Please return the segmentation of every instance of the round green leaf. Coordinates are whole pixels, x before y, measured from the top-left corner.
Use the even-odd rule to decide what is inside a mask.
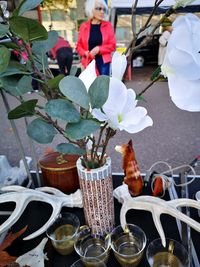
[[[98,76],[91,85],[89,89],[89,94],[91,103],[91,107],[94,108],[101,108],[106,101],[108,97],[109,89],[109,85],[110,79],[108,76],[102,75],[100,76]]]
[[[57,151],[63,154],[71,154],[82,155],[86,153],[85,150],[82,149],[78,147],[73,144],[69,143],[62,143],[60,144],[56,147],[56,149]]]
[[[56,100],[51,100],[46,104],[45,109],[46,113],[53,118],[62,120],[66,122],[78,122],[80,119],[80,115],[78,111],[75,108],[68,100],[60,99],[54,99]]]
[[[70,139],[75,140],[79,140],[87,136],[89,136],[93,133],[100,128],[100,123],[96,122],[98,121],[90,120],[85,120],[81,119],[78,123],[71,123],[67,124],[66,129],[66,134]]]
[[[79,78],[71,76],[66,76],[60,81],[59,86],[61,92],[70,100],[81,107],[82,107],[87,110],[89,110],[89,97],[87,93],[87,91],[84,84]]]
[[[29,124],[27,128],[27,132],[28,136],[37,142],[43,144],[51,143],[52,142],[54,137],[57,133],[57,132],[53,126],[54,125],[52,125],[41,119],[35,119]]]
[[[48,34],[44,26],[40,24],[37,20],[34,20],[29,18],[17,16],[15,17],[13,17],[9,20],[10,24],[10,30],[16,34],[18,36],[24,40],[28,42],[36,41],[45,40],[48,38]]]
[[[21,15],[25,13],[25,12],[33,9],[40,5],[40,3],[44,0],[24,0],[20,5],[18,13],[18,15]]]
[[[0,46],[0,72],[4,72],[8,66],[10,58],[10,51],[4,46]]]
[[[0,77],[11,76],[9,75],[20,74],[30,74],[27,70],[25,65],[19,63],[14,61],[10,61],[8,66],[6,70],[4,72],[0,73]]]
[[[9,29],[9,26],[8,25],[0,24],[0,37],[1,37],[5,36]]]
[[[15,109],[11,110],[8,114],[8,119],[16,119],[28,116],[33,116],[35,112],[35,108],[38,101],[37,99],[33,99],[29,100],[16,107]]]
[[[21,77],[20,75],[20,77],[17,75],[13,75],[12,78],[8,77],[4,77],[0,80],[2,80],[3,87],[6,91],[15,96],[20,96],[30,91],[32,91],[32,77],[30,76],[25,75]]]

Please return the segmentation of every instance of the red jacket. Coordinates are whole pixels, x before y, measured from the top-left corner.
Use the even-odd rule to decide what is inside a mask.
[[[71,47],[68,41],[62,38],[63,37],[58,37],[58,39],[56,43],[53,48],[51,48],[50,52],[53,58],[55,59],[56,57],[56,53],[58,50],[59,49],[65,47]]]
[[[101,25],[100,28],[102,35],[102,45],[99,46],[100,49],[99,54],[101,54],[104,62],[105,63],[111,62],[111,53],[115,51],[116,47],[116,43],[114,31],[111,23],[107,21],[101,21]],[[91,20],[86,22],[82,23],[80,27],[76,49],[78,53],[82,58],[81,61],[83,66],[85,67],[89,64],[90,60],[85,56],[85,51],[89,51],[88,45],[90,33],[91,24]]]

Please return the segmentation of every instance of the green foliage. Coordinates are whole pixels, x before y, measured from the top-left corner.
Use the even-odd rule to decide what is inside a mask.
[[[77,104],[81,107],[87,110],[89,109],[89,97],[87,93],[87,91],[84,84],[81,80],[76,77],[70,76],[66,76],[68,77],[65,77],[60,81],[59,86],[60,90],[63,94],[65,96],[70,100]]]
[[[82,119],[77,123],[71,123],[67,124],[66,130],[66,134],[70,139],[75,140],[79,140],[87,136],[89,136],[93,133],[100,128],[100,123],[95,121],[96,120],[86,120]]]
[[[4,72],[6,69],[9,63],[10,57],[10,51],[4,46],[0,46],[0,72]]]
[[[47,144],[52,142],[54,137],[57,133],[57,132],[53,126],[54,125],[50,124],[45,121],[41,119],[35,119],[28,125],[27,129],[27,133],[29,136],[31,138],[37,142],[43,144]]]
[[[84,154],[85,154],[86,151],[72,144],[66,143],[62,143],[60,144],[56,147],[56,149],[57,151],[63,154],[73,154],[80,155],[80,156]]]
[[[10,24],[10,30],[26,42],[30,42],[35,41],[45,40],[48,38],[48,34],[46,30],[38,21],[29,18],[17,16],[15,17],[13,17],[9,20]]]
[[[46,104],[45,109],[46,113],[53,118],[56,119],[62,120],[68,123],[68,122],[75,123],[79,121],[80,119],[80,115],[71,102],[66,99],[54,99],[56,100],[51,100]]]
[[[22,96],[23,94],[28,92],[32,90],[32,86],[31,81],[32,83],[32,78],[31,76],[23,75],[25,76],[13,75],[12,79],[11,80],[9,76],[1,78],[2,83],[2,87],[9,93],[14,96]]]
[[[89,94],[91,101],[91,107],[94,108],[101,108],[106,101],[108,97],[109,87],[109,82],[110,80],[108,76],[106,76],[102,75],[102,76],[97,77],[90,87],[89,90]]]
[[[9,26],[8,25],[0,24],[0,37],[1,37],[5,36],[9,29]]]
[[[8,119],[17,119],[28,116],[33,116],[35,112],[35,108],[38,101],[37,99],[31,99],[33,100],[29,100],[23,103],[8,113]]]

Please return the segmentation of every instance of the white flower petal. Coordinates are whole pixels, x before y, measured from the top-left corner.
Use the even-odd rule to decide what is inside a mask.
[[[172,75],[168,76],[168,82],[170,94],[172,100],[175,104],[175,105],[181,109],[189,111],[200,111],[200,80],[192,81],[188,80],[181,76],[175,75],[177,76],[170,76]]]
[[[139,122],[141,123],[134,125],[123,126],[123,127],[124,128],[119,130],[124,130],[128,132],[129,133],[136,133],[141,131],[147,127],[154,125],[153,124],[153,120],[150,118],[152,117],[146,116]]]
[[[112,61],[111,68],[112,77],[122,80],[124,73],[126,69],[127,64],[127,60],[125,55],[121,55],[120,53],[116,51],[113,55],[112,57]]]
[[[79,77],[83,82],[87,90],[87,92],[89,88],[93,82],[96,78],[97,77],[95,65],[95,60],[93,60],[87,67],[79,76]]]
[[[144,117],[146,116],[147,112],[147,110],[143,107],[137,107],[133,109],[132,110],[132,111],[125,114],[124,119],[121,123],[121,125],[135,125],[139,123],[140,123],[140,122],[143,118]]]
[[[103,112],[102,113],[100,109],[93,109],[92,112],[93,117],[99,120],[100,121],[107,121],[108,119],[108,118]]]
[[[127,97],[127,89],[125,85],[119,80],[115,78],[110,78],[109,91],[109,93],[108,98],[106,102],[103,106],[103,110],[105,113],[114,111],[116,113],[121,113],[122,110],[124,105],[125,105]]]

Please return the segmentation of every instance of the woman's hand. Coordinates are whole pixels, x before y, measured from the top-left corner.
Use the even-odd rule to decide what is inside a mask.
[[[94,57],[99,53],[99,46],[94,47],[90,52],[90,54],[93,58]]]

